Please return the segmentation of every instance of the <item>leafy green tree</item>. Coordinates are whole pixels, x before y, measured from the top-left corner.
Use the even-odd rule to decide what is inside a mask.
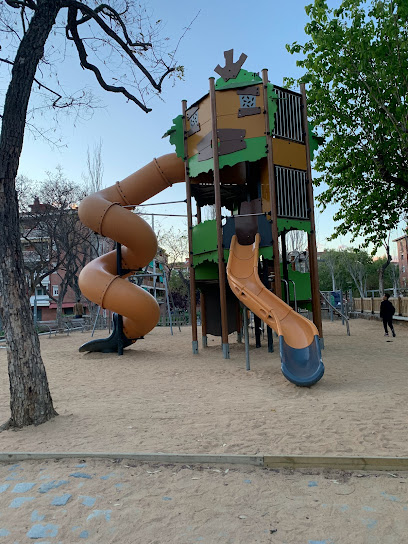
[[[404,0],[343,0],[338,9],[331,9],[325,0],[316,0],[305,8],[310,20],[304,30],[311,40],[303,45],[295,43],[286,47],[291,54],[302,54],[302,59],[296,62],[306,73],[298,80],[307,84],[308,116],[325,141],[316,158],[314,168],[323,175],[315,179],[316,184],[327,183],[327,188],[317,197],[323,209],[331,202],[341,205],[334,218],[338,223],[331,238],[351,233],[353,241],[358,234],[365,238],[365,244],[372,242],[377,249],[408,210],[408,2]],[[290,86],[295,80],[286,80]]]
[[[173,302],[175,308],[179,309],[188,310],[189,308],[189,282],[188,277],[185,276],[182,270],[173,268],[172,272],[170,276],[169,287],[171,293]]]

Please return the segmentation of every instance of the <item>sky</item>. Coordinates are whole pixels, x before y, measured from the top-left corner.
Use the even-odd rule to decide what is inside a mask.
[[[155,97],[148,103],[153,111],[147,114],[121,95],[109,93],[100,89],[92,73],[81,69],[77,58],[67,49],[59,71],[60,80],[70,88],[91,88],[101,105],[85,118],[61,116],[56,131],[49,136],[62,139],[59,147],[53,146],[31,132],[26,133],[19,173],[35,180],[43,180],[48,172],[61,165],[67,178],[80,182],[86,170],[87,148],[92,149],[101,140],[104,171],[103,186],[108,186],[126,177],[154,158],[175,151],[169,140],[161,137],[172,124],[172,119],[181,113],[181,100],[186,99],[189,105],[209,91],[208,77],[218,77],[213,68],[219,64],[224,65],[223,51],[234,48],[234,60],[243,52],[248,56],[243,68],[257,73],[267,67],[270,82],[281,86],[285,77],[298,77],[302,74],[296,66],[296,57],[286,51],[285,45],[296,41],[303,44],[308,39],[303,29],[308,21],[304,8],[306,0],[259,0],[253,4],[239,0],[209,0],[205,2],[181,0],[170,2],[166,0],[152,0],[149,4],[153,20],[163,20],[164,36],[169,38],[169,43],[175,43],[193,20],[191,27],[185,34],[177,50],[178,63],[185,67],[184,81],[164,82],[161,98]],[[351,243],[345,236],[330,243],[326,239],[333,231],[335,206],[330,206],[322,214],[316,208],[316,224],[318,248],[347,246]],[[165,202],[185,199],[185,185],[179,184],[152,198],[149,202]],[[147,212],[185,214],[185,204],[173,204],[165,206],[144,207]],[[185,219],[156,217],[154,221],[164,228],[183,228]],[[0,93],[6,89],[4,77],[0,82]],[[331,7],[338,5],[338,0],[327,0]]]

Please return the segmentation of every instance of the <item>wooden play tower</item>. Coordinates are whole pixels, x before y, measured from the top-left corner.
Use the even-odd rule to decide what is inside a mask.
[[[311,166],[311,157],[317,143],[308,125],[305,89],[302,84],[300,93],[270,84],[266,68],[260,74],[244,70],[245,53],[235,63],[231,49],[225,52],[225,67],[218,65],[214,71],[221,77],[209,79],[209,92],[190,106],[182,101],[182,114],[177,117],[168,133],[179,157],[184,159],[187,201],[192,335],[193,354],[198,352],[197,319],[195,300],[197,287],[201,294],[201,320],[203,345],[207,346],[207,334],[221,335],[224,358],[229,358],[228,334],[241,331],[239,306],[226,281],[226,267],[232,236],[236,235],[241,244],[253,244],[257,232],[260,236],[260,275],[265,286],[292,307],[302,304],[311,310],[320,338],[322,333]],[[309,273],[301,277],[288,267],[285,236],[291,230],[302,230],[307,233],[308,243]],[[202,207],[215,204],[216,220],[202,222]],[[193,225],[193,198],[197,208],[197,224]]]

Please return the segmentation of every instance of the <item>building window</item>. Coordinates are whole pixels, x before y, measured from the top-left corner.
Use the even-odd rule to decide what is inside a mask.
[[[406,266],[402,266],[402,273],[405,273],[406,268],[404,267]]]
[[[59,286],[57,285],[53,285],[52,289],[53,293],[53,296],[56,297],[59,295]]]

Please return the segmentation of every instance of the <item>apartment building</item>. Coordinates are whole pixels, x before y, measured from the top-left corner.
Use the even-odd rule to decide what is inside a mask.
[[[392,241],[397,244],[398,261],[400,276],[400,286],[404,288],[408,287],[408,234],[400,237]]]

